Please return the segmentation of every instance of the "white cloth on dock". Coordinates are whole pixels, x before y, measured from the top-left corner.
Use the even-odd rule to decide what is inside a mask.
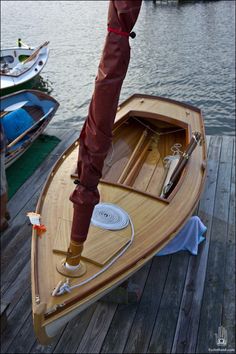
[[[193,255],[198,255],[198,247],[201,242],[205,240],[205,238],[203,235],[207,229],[198,216],[192,216],[178,234],[161,250],[155,255],[162,256],[175,253],[181,251],[189,251]]]

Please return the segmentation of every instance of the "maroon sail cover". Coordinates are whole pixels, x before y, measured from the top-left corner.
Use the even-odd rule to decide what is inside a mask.
[[[129,0],[125,1],[119,0],[114,0],[109,2],[108,21],[108,31],[95,82],[95,87],[89,108],[88,116],[86,120],[80,135],[80,143],[78,161],[77,167],[78,171],[78,179],[79,183],[76,187],[70,198],[74,206],[74,211],[71,235],[71,239],[78,242],[84,242],[86,239],[90,222],[94,207],[99,201],[99,193],[97,187],[102,174],[103,165],[111,143],[112,137],[112,129],[117,110],[122,83],[126,75],[129,63],[130,57],[129,34],[134,26],[140,11],[142,0]]]

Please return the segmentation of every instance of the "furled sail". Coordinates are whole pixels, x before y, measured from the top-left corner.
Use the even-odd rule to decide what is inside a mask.
[[[106,39],[95,82],[95,88],[89,108],[89,112],[80,136],[80,143],[77,170],[78,170],[78,183],[70,198],[74,206],[74,213],[71,234],[71,240],[82,243],[86,240],[89,226],[94,207],[99,201],[99,194],[97,186],[102,174],[103,164],[109,149],[112,139],[112,130],[118,104],[121,87],[127,72],[130,58],[129,36],[134,37],[132,30],[138,17],[141,6],[142,0],[123,1],[121,0],[114,0],[109,2],[108,21],[108,32]]]

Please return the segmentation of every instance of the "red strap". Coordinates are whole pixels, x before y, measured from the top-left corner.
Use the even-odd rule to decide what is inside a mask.
[[[112,32],[122,36],[129,37],[130,35],[131,34],[127,32],[123,32],[117,29],[116,29],[109,27],[108,28],[108,32]]]

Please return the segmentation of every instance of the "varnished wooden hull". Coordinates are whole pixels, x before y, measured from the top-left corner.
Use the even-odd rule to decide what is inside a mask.
[[[127,278],[141,267],[174,237],[191,215],[199,200],[205,180],[206,150],[204,126],[200,110],[196,108],[163,98],[135,94],[119,107],[113,132],[114,136],[113,143],[104,165],[103,174],[99,187],[102,202],[117,204],[128,213],[134,225],[135,233],[134,241],[122,256],[106,271],[90,282],[68,293],[54,298],[51,294],[53,289],[64,277],[57,272],[56,263],[63,258],[62,253],[66,252],[69,241],[73,207],[68,197],[74,189],[73,179],[78,153],[79,141],[75,142],[63,155],[54,167],[45,185],[36,210],[42,217],[42,223],[46,225],[48,231],[39,239],[33,231],[32,250],[32,301],[35,332],[41,342],[45,343],[53,337],[62,326],[84,309]],[[91,226],[82,256],[87,268],[86,274],[80,278],[71,280],[71,285],[75,285],[96,273],[131,239],[131,226],[117,232],[104,230]],[[163,158],[171,153],[171,147],[176,143],[181,143],[183,151],[188,144],[194,131],[200,132],[202,136],[201,144],[195,149],[174,190],[167,199],[159,198],[166,173],[163,164]],[[113,239],[117,249],[115,252],[111,239]],[[94,255],[94,243],[96,251]]]

